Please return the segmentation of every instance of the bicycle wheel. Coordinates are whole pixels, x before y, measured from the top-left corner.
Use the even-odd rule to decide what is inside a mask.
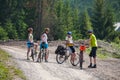
[[[67,56],[65,55],[56,54],[56,60],[58,64],[62,64],[67,58]]]
[[[48,62],[49,52],[48,50],[47,54],[45,51],[45,62]]]
[[[32,48],[31,52],[31,56],[33,61],[34,61],[34,52]]]
[[[81,51],[79,56],[80,68],[81,70],[83,67],[83,51]]]
[[[70,58],[70,61],[73,66],[77,66],[79,63],[79,54],[77,53],[75,53],[75,58],[73,62]]]
[[[41,62],[41,50],[38,55],[38,57],[37,62]]]
[[[44,61],[43,60],[43,50],[41,49],[39,54],[40,62]]]
[[[41,61],[45,60],[46,53],[43,53],[42,51],[41,60]]]

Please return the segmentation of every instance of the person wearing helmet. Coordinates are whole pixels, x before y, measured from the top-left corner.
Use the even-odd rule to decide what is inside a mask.
[[[40,46],[40,50],[44,47],[47,54],[48,54],[48,40],[47,42],[48,38],[47,34],[49,33],[50,29],[49,28],[45,28],[43,34],[41,36]],[[45,62],[48,62],[48,55],[46,55],[45,59],[46,57]],[[38,55],[37,63],[38,61],[39,63],[40,56]]]
[[[88,33],[90,36],[89,40],[90,42],[91,50],[89,55],[90,59],[90,66],[89,64],[88,68],[96,68],[97,67],[96,64],[96,57],[97,45],[98,47],[96,36],[94,35],[92,30],[89,30]],[[92,67],[92,58],[93,56],[94,65]]]
[[[67,32],[66,41],[66,45],[71,55],[71,60],[74,61],[75,57],[75,48],[73,47],[74,45],[72,37],[72,32],[68,31],[70,32]]]

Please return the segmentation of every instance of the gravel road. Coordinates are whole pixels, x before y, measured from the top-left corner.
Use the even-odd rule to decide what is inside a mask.
[[[40,63],[33,62],[32,60],[26,60],[26,50],[25,48],[21,48],[16,46],[12,47],[14,46],[0,46],[0,48],[1,48],[6,51],[11,55],[13,56],[13,60],[17,63],[19,67],[24,73],[28,80],[99,80],[99,79],[89,74],[85,71],[84,70],[80,70],[78,66],[77,67],[73,67],[69,62],[69,61],[66,62],[62,64],[57,64],[55,58],[55,54],[52,54],[55,52],[53,52],[55,48],[54,47],[50,47],[50,50],[53,50],[49,52],[51,52],[51,53],[49,57],[49,62],[47,63],[44,62]]]
[[[45,63],[46,62],[38,63],[34,62],[31,60],[26,60],[26,49],[25,47],[11,46],[0,45],[0,49],[1,48],[6,51],[11,55],[12,55],[13,59],[17,64],[18,66],[23,72],[27,78],[29,80],[120,80],[120,60],[118,59],[114,59],[112,58],[104,60],[97,59],[98,64],[96,69],[91,69],[87,68],[87,67],[89,63],[89,59],[87,54],[84,54],[85,59],[84,68],[85,69],[81,70],[80,71],[79,66],[77,66],[75,67],[71,65],[69,61],[64,62],[66,63],[61,64],[57,64],[56,59],[55,60],[56,54],[55,56],[54,52],[56,48],[57,47],[51,47],[49,48],[50,52],[49,58],[49,62]]]

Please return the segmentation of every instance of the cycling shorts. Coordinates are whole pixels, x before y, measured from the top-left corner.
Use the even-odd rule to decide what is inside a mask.
[[[41,43],[40,45],[40,49],[44,48],[47,49],[48,48],[48,44],[44,43]]]
[[[89,55],[91,57],[95,58],[96,56],[97,47],[92,47],[92,49]]]
[[[27,47],[29,48],[34,46],[34,44],[29,41],[27,43]]]

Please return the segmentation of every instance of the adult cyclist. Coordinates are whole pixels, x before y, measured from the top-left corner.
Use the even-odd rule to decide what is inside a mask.
[[[88,68],[96,68],[97,67],[96,62],[96,57],[97,45],[98,47],[96,36],[94,35],[92,30],[89,30],[88,32],[90,36],[89,40],[90,42],[91,50],[89,55],[90,59],[90,66],[89,64]],[[94,65],[92,67],[92,58],[93,56]]]
[[[73,44],[72,32],[68,31],[70,32],[67,32],[66,41],[66,45],[68,49],[70,54],[71,54],[71,61],[75,62],[74,61],[76,55],[75,54],[74,42]]]

